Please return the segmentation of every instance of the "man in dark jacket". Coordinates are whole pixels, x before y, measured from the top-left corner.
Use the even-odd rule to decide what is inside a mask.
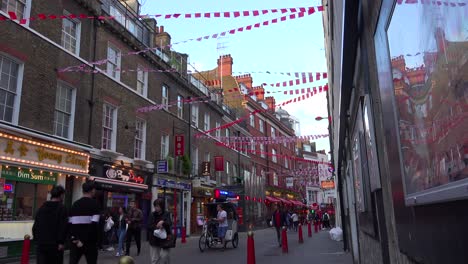
[[[141,249],[141,226],[143,218],[143,214],[141,210],[136,207],[135,202],[131,202],[130,204],[130,208],[127,219],[128,227],[126,237],[126,256],[130,255],[130,251],[132,236],[134,236],[137,247],[137,253],[139,256]]]
[[[35,221],[32,229],[35,242],[37,249],[37,264],[63,264],[63,259],[64,243],[65,243],[68,219],[66,209],[62,203],[65,195],[65,190],[62,186],[58,185],[53,187],[50,193],[51,195],[51,200],[44,203],[36,214]]]
[[[275,228],[277,233],[277,239],[280,247],[282,246],[281,241],[281,230],[284,225],[285,227],[286,219],[286,214],[280,210],[279,206],[276,204],[274,204],[274,212],[272,216],[272,224]]]
[[[70,264],[78,264],[82,256],[84,254],[88,264],[96,264],[98,256],[98,240],[100,232],[99,228],[100,210],[97,202],[94,198],[95,188],[93,182],[86,182],[82,185],[83,197],[76,201],[74,203],[70,211],[69,223],[71,224],[70,230],[71,240],[72,242],[70,250]]]

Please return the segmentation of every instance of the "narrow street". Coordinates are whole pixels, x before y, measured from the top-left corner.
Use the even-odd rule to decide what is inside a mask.
[[[281,248],[279,248],[275,240],[275,233],[274,229],[257,230],[254,234],[257,264],[288,263],[300,264],[304,263],[343,264],[351,264],[351,254],[342,251],[342,242],[337,242],[330,239],[327,231],[322,231],[318,233],[313,233],[312,239],[307,237],[307,229],[303,230],[304,238],[304,244],[299,244],[297,232],[288,231],[289,254],[283,254]],[[224,252],[216,249],[209,249],[202,253],[198,250],[198,236],[187,238],[187,244],[180,244],[180,238],[176,247],[171,253],[171,264],[188,263],[208,263],[239,264],[246,263],[247,255],[247,238],[246,233],[241,233],[239,245],[238,249],[233,249],[231,244],[228,245],[228,249]],[[116,252],[100,252],[98,263],[107,264],[113,264],[118,263],[118,258],[114,256]],[[134,256],[137,264],[149,263],[149,256],[148,243],[144,242],[141,256]],[[135,255],[136,249],[134,245],[131,250]],[[65,263],[68,263],[68,254],[65,259]],[[86,263],[83,257],[80,263]],[[32,259],[31,264],[36,263]]]

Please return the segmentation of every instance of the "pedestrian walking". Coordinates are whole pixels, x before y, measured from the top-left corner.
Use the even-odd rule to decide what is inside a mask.
[[[323,227],[326,228],[330,228],[330,217],[328,213],[326,212],[325,212],[322,217]]]
[[[293,228],[292,213],[291,211],[287,211],[286,214],[286,222],[285,224],[288,228],[288,230],[292,230]]]
[[[273,208],[274,210],[274,212],[272,216],[272,224],[275,228],[277,233],[277,240],[279,244],[280,248],[282,246],[281,239],[281,229],[286,223],[286,214],[282,212],[277,204],[275,204]]]
[[[118,242],[118,246],[116,255],[117,257],[125,255],[124,254],[124,247],[123,247],[125,236],[126,238],[127,224],[127,212],[125,208],[126,207],[119,207],[118,211],[119,213],[116,229],[117,231]]]
[[[104,232],[104,237],[106,238],[106,242],[108,246],[109,247],[105,250],[108,251],[114,251],[113,243],[114,227],[114,223],[110,210],[108,210],[105,215],[105,222],[103,230]]]
[[[164,230],[166,234],[171,234],[172,230],[172,221],[170,215],[165,208],[165,201],[161,199],[157,199],[153,202],[154,210],[150,216],[148,224],[148,238],[150,246],[150,250],[151,264],[169,264],[170,260],[169,256],[170,252],[170,249],[165,247],[165,242],[163,238],[159,235]]]
[[[294,231],[296,232],[298,231],[299,217],[297,213],[295,212],[293,212],[291,217],[293,224]]]
[[[94,199],[95,189],[93,182],[86,182],[82,185],[83,197],[73,203],[70,213],[69,221],[70,225],[70,234],[72,242],[70,246],[70,264],[78,264],[82,256],[84,255],[88,264],[96,264],[98,256],[98,238],[100,233],[99,226],[100,215],[99,212],[99,206],[96,200]]]
[[[36,247],[36,252],[37,264],[63,264],[63,255],[67,229],[68,218],[66,209],[62,203],[65,195],[65,189],[60,185],[58,185],[53,187],[50,193],[51,197],[50,201],[46,201],[41,207],[36,214],[35,220],[32,228],[33,236]]]
[[[139,255],[141,251],[141,227],[143,216],[143,214],[141,210],[137,208],[135,202],[131,202],[130,205],[130,209],[128,214],[127,221],[128,227],[126,237],[126,256],[130,255],[130,249],[131,245],[132,237],[135,237],[135,241],[137,246],[137,255]]]

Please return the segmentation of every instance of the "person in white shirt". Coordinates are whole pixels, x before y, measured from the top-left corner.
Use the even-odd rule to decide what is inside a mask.
[[[294,212],[291,217],[293,222],[294,227],[294,231],[297,231],[298,230],[299,218],[298,214],[295,212]]]
[[[221,240],[223,246],[223,250],[225,249],[226,245],[225,241],[225,237],[228,227],[227,212],[223,210],[221,204],[218,204],[217,207],[217,211],[218,211],[216,220],[219,224],[218,229],[218,236]]]

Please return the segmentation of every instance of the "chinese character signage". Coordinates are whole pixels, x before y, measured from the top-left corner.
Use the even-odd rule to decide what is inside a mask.
[[[216,156],[214,157],[215,165],[215,171],[224,171],[224,157],[222,156]]]
[[[210,162],[202,162],[201,167],[201,175],[204,176],[210,176]]]
[[[183,156],[184,154],[184,135],[176,135],[175,138],[175,156]]]
[[[88,174],[88,165],[89,155],[85,153],[75,151],[58,146],[44,143],[41,142],[0,133],[0,159],[11,162],[30,165],[34,165],[36,167],[42,167],[46,169],[51,169],[75,173]]]

